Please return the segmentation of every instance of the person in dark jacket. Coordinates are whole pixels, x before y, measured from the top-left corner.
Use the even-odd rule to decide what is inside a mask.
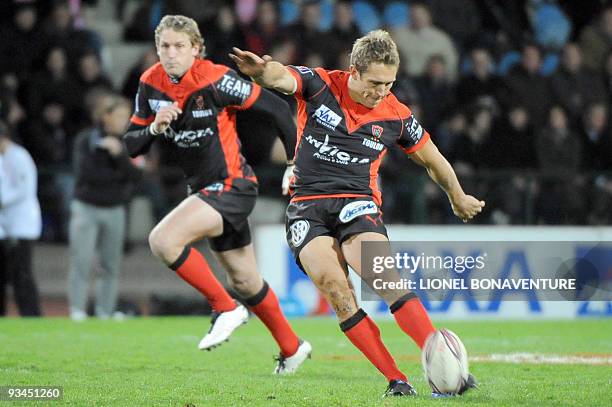
[[[75,143],[73,159],[76,179],[74,199],[71,204],[71,217],[69,230],[70,266],[68,281],[68,289],[71,318],[76,321],[84,320],[87,316],[85,309],[88,296],[88,280],[91,270],[96,246],[100,248],[100,264],[102,271],[96,285],[96,296],[95,315],[100,318],[107,318],[113,315],[117,298],[117,285],[122,253],[125,231],[126,204],[130,197],[133,181],[137,173],[126,152],[121,139],[127,127],[131,113],[131,104],[125,99],[116,95],[106,94],[95,104],[101,109],[93,114],[97,126],[80,134]]]

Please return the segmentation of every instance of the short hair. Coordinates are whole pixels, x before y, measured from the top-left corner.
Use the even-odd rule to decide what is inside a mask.
[[[383,30],[376,30],[370,32],[366,35],[356,40],[353,46],[350,57],[350,64],[356,68],[359,73],[364,73],[372,63],[381,63],[387,65],[399,66],[400,60],[396,45],[388,32]]]
[[[181,15],[166,15],[161,20],[155,30],[155,42],[156,46],[159,46],[161,32],[165,29],[171,29],[175,31],[184,33],[188,35],[192,45],[196,46],[200,49],[200,53],[203,57],[205,54],[205,50],[204,41],[197,24],[196,21],[191,18]]]
[[[120,107],[124,107],[131,109],[132,106],[130,101],[122,96],[115,93],[105,88],[97,87],[89,91],[86,96],[86,104],[89,106],[91,118],[94,123],[100,123],[105,115],[111,113],[116,109]]]

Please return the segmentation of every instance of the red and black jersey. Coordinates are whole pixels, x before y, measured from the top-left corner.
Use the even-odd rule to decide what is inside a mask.
[[[393,94],[389,94],[373,109],[357,103],[350,97],[348,86],[349,73],[342,71],[328,71],[321,68],[313,69],[301,66],[289,66],[289,70],[297,82],[296,98],[298,102],[298,139],[295,158],[296,167],[292,184],[293,201],[326,197],[372,196],[377,204],[381,205],[381,196],[377,181],[379,165],[388,147],[396,143],[407,153],[414,153],[428,141],[429,135],[413,116],[409,108],[397,100]]]
[[[235,110],[248,109],[259,97],[261,90],[259,86],[238,76],[236,72],[225,66],[215,64],[208,60],[196,59],[193,65],[180,80],[174,80],[168,76],[159,62],[144,72],[141,76],[135,103],[135,111],[131,119],[132,125],[124,137],[129,153],[133,156],[144,153],[148,150],[153,139],[157,138],[170,155],[174,156],[187,177],[187,183],[192,191],[198,190],[210,184],[220,182],[229,188],[234,178],[244,178],[256,182],[255,175],[240,152],[240,143],[236,130]],[[172,122],[169,129],[164,133],[153,137],[145,127],[154,122],[156,111],[176,101],[183,112],[178,119]]]

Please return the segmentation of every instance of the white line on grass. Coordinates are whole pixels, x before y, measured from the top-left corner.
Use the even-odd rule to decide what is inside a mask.
[[[469,358],[470,362],[502,362],[509,363],[552,364],[576,364],[599,365],[612,365],[612,355],[561,355],[549,354],[527,353],[511,353],[509,354],[497,354],[473,356]]]

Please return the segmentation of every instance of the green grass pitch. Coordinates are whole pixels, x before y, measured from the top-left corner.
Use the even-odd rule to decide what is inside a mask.
[[[432,399],[427,385],[422,376],[418,349],[392,321],[379,321],[384,341],[420,394],[415,398],[380,399],[387,382],[349,342],[331,317],[292,320],[297,333],[313,343],[313,356],[295,376],[273,377],[275,345],[262,324],[255,319],[237,330],[229,342],[211,352],[197,351],[197,343],[208,328],[208,318],[142,318],[118,322],[93,320],[78,324],[65,319],[0,319],[0,385],[63,385],[64,397],[60,402],[34,403],[40,405],[116,406],[269,406],[332,406],[461,405],[612,406],[612,320],[600,320],[529,322],[442,322],[438,324],[454,331],[462,338],[471,357],[524,352],[561,355],[603,356],[609,363],[601,365],[573,364],[518,364],[494,362],[472,362],[470,368],[481,383],[480,389],[452,399]],[[33,402],[9,403],[19,405]]]

